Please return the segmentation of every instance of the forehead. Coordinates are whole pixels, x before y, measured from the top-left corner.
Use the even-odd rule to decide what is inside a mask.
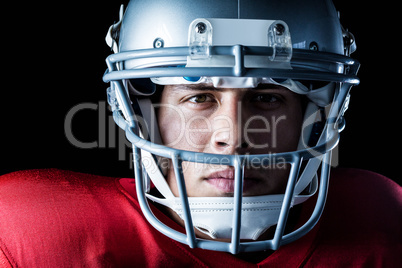
[[[286,91],[290,91],[290,90],[283,86],[275,84],[267,84],[263,83],[259,84],[252,88],[243,88],[221,87],[217,87],[212,83],[201,83],[197,84],[187,84],[167,85],[166,84],[165,89],[174,90],[174,91],[178,90],[201,91],[224,91],[235,90],[244,91],[265,90]]]

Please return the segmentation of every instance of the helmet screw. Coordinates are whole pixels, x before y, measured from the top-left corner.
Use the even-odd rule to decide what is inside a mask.
[[[285,30],[285,26],[283,24],[279,24],[279,23],[274,26],[275,34],[279,36],[282,36],[280,35],[284,34]]]
[[[154,40],[153,47],[156,48],[163,48],[164,44],[164,40],[161,38],[157,38]]]
[[[202,34],[206,32],[206,28],[207,28],[206,24],[202,22],[199,22],[195,27],[196,32],[200,34]]]
[[[309,49],[313,51],[318,51],[319,49],[319,47],[317,43],[313,41],[313,43],[312,41],[309,45]]]

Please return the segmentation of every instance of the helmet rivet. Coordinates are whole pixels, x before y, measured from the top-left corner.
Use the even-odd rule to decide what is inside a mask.
[[[161,38],[157,38],[154,40],[153,47],[156,48],[163,48],[164,46],[164,40]]]
[[[309,45],[309,49],[313,51],[318,51],[319,49],[319,47],[317,43],[313,41],[313,43],[312,41]]]
[[[274,26],[275,34],[279,36],[281,36],[285,31],[285,26],[282,24],[279,23]]]
[[[207,27],[205,23],[201,22],[199,22],[195,27],[195,28],[196,33],[202,34],[206,32]]]

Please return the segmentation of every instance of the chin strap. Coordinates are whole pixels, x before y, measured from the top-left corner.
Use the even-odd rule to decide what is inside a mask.
[[[188,197],[193,224],[198,230],[214,239],[220,239],[231,238],[234,206],[234,197]],[[242,203],[241,225],[240,238],[255,240],[270,227],[277,224],[283,200],[284,195],[280,194],[278,195],[271,195],[244,197]],[[183,210],[180,198],[172,196],[164,199],[147,194],[148,199],[168,207],[175,211],[182,219],[183,216]],[[296,194],[293,199],[292,206],[302,203],[315,194],[318,187],[318,180],[316,176],[313,179],[311,192],[307,195],[302,195]]]

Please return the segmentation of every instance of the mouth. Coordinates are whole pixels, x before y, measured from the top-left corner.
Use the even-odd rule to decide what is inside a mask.
[[[234,193],[235,184],[234,175],[234,170],[232,169],[226,169],[224,170],[215,172],[211,174],[207,177],[205,178],[206,182],[213,186],[214,187],[218,190],[225,193]],[[252,191],[253,187],[254,189],[258,183],[258,180],[254,178],[250,178],[245,176],[244,179],[243,188],[243,192],[244,194]]]

